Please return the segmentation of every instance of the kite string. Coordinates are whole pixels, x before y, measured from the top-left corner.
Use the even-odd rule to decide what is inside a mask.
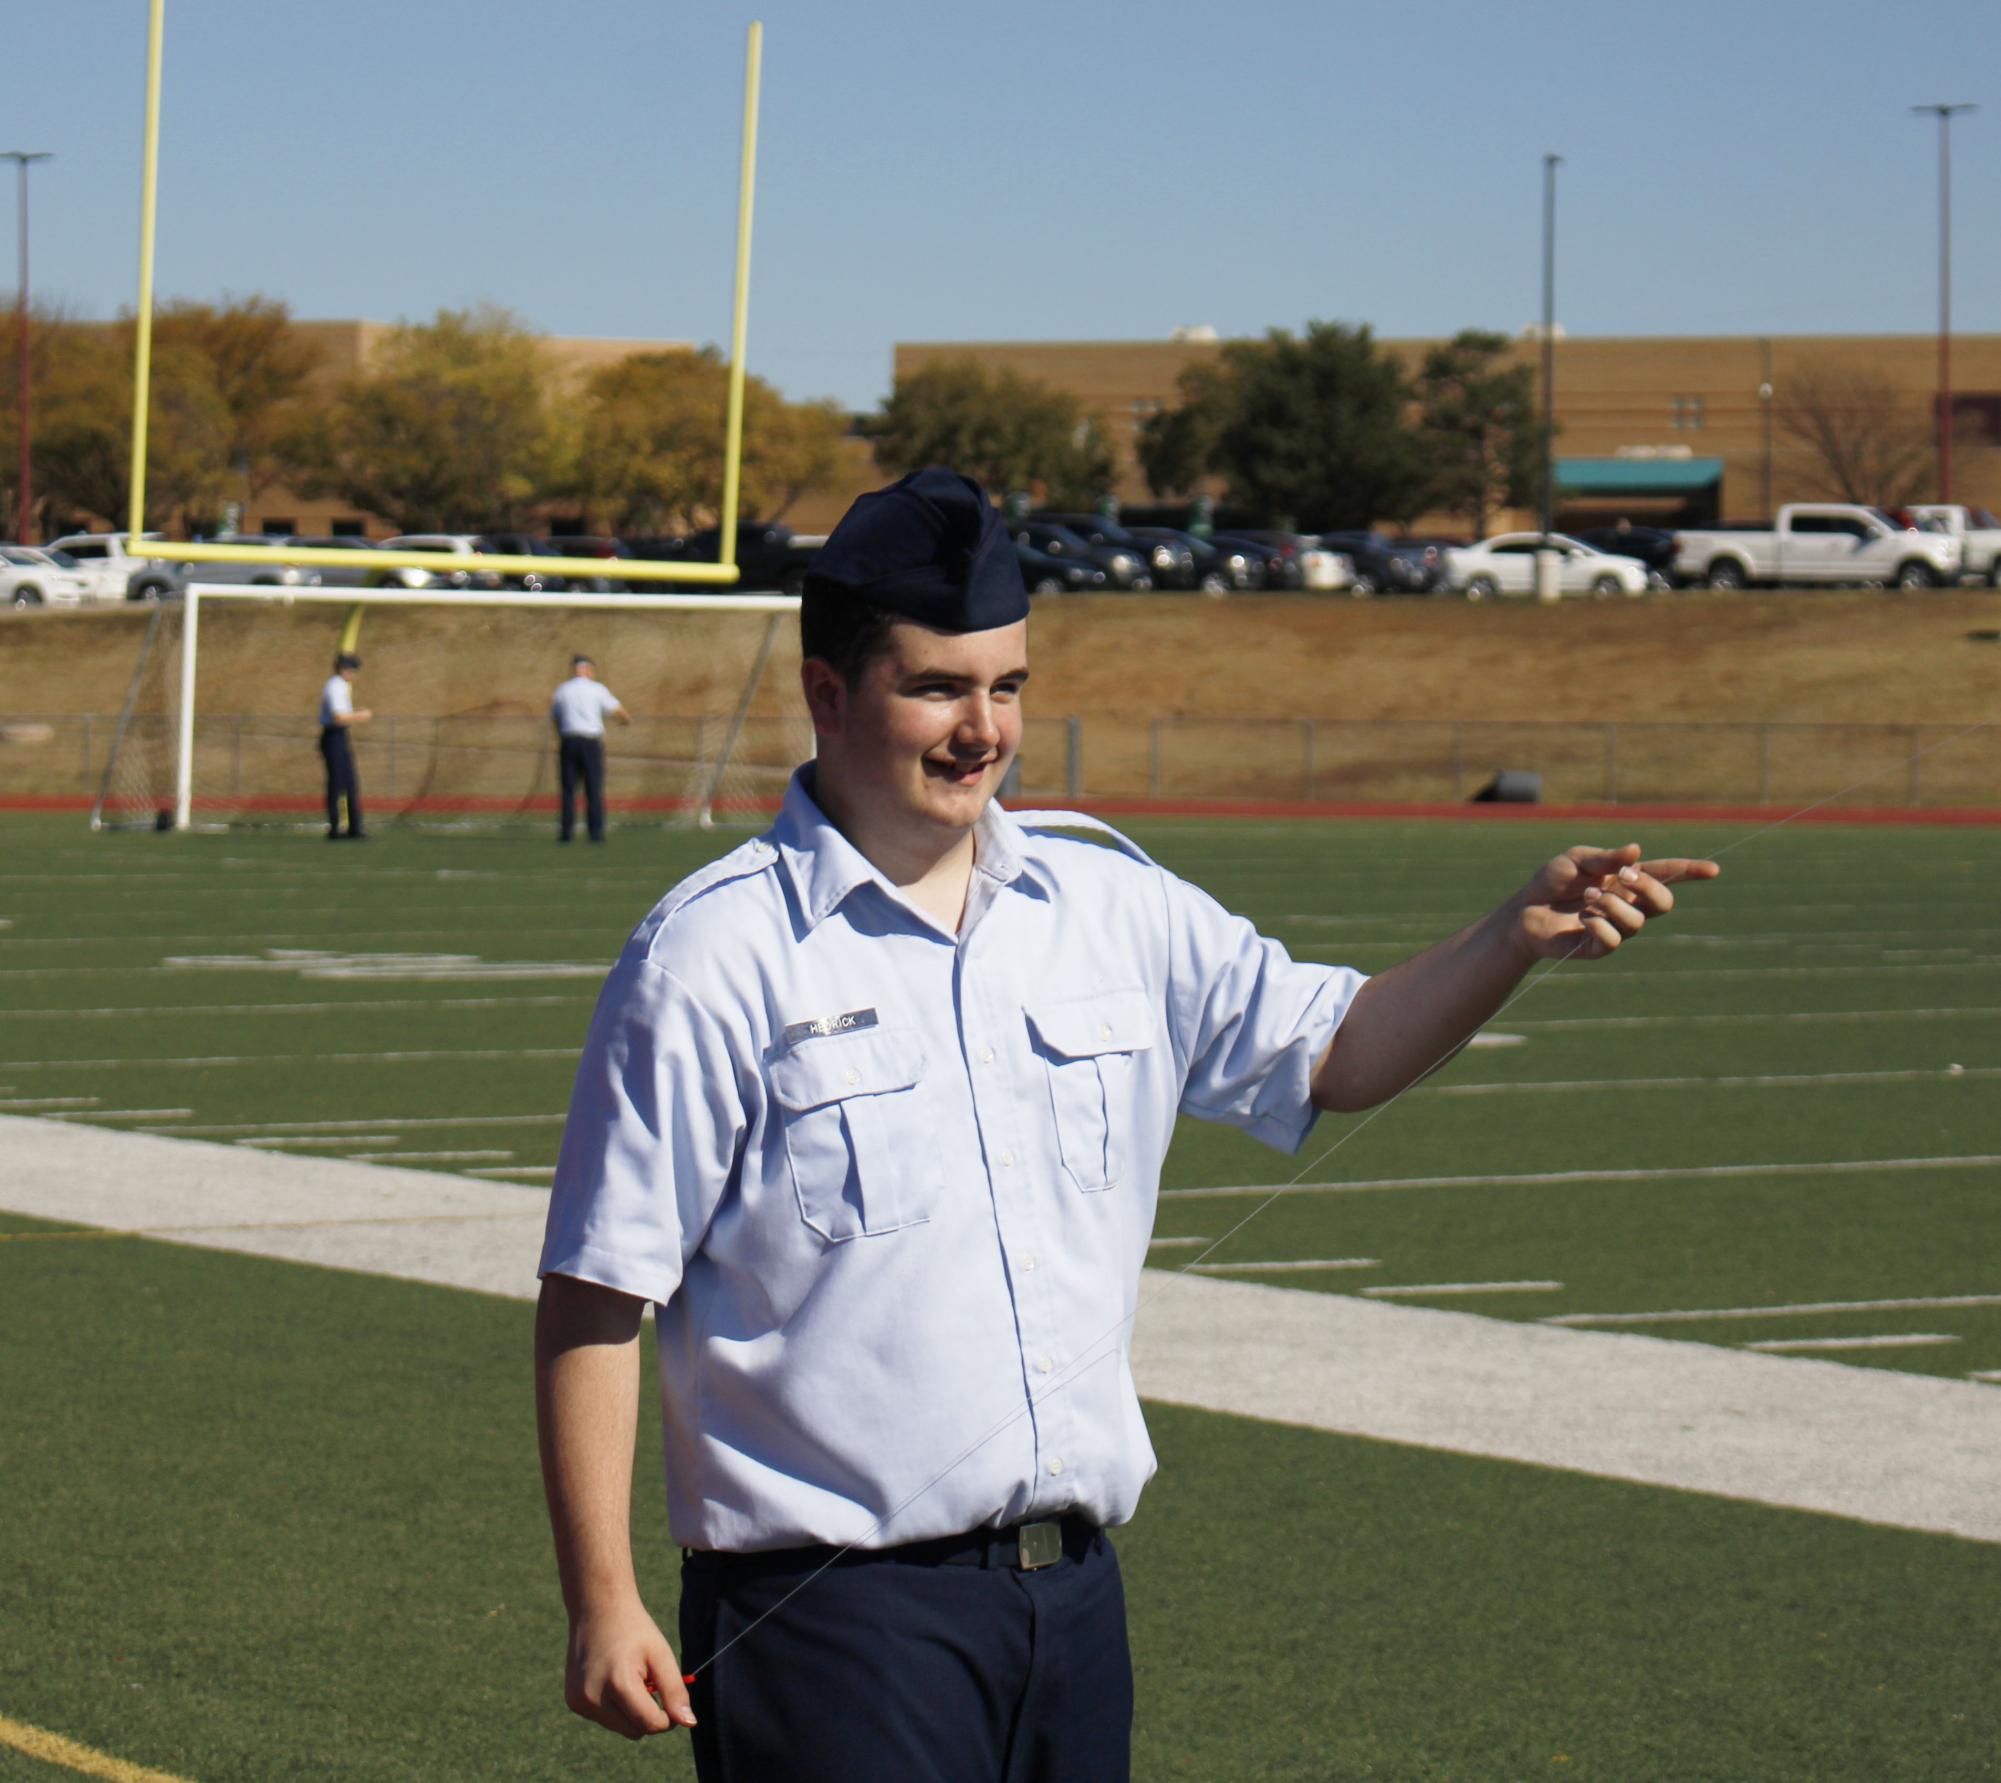
[[[1132,1307],[1088,1342],[1037,1391],[1031,1386],[1022,1403],[1011,1408],[941,1468],[884,1513],[864,1532],[837,1548],[801,1580],[700,1664],[684,1671],[684,1681],[691,1683],[849,1554],[880,1533],[913,1504],[927,1495],[965,1463],[1113,1352],[1099,1352],[1099,1347],[1132,1325],[1160,1290],[1142,1288]],[[1175,1269],[1155,1272],[1169,1279],[1191,1272],[1393,1108],[1452,1059],[1482,1029],[1511,1009],[1577,957],[1587,943],[1581,937],[1577,945],[1533,973],[1500,1005],[1389,1098],[1375,1106],[1190,1260]],[[1962,728],[1889,768],[1876,770],[1713,851],[1706,858],[1716,859],[1773,833],[1934,752],[2001,723],[1991,718]]]

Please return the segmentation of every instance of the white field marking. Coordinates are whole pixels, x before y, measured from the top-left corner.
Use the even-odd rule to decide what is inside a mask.
[[[1304,1259],[1236,1262],[1198,1262],[1187,1266],[1190,1271],[1200,1273],[1223,1273],[1238,1272],[1281,1273],[1328,1270],[1365,1270],[1383,1267],[1380,1260],[1368,1258],[1343,1258],[1339,1259]]]
[[[1988,1370],[1984,1371],[1970,1371],[1968,1375],[1969,1379],[1982,1382],[1995,1383],[2001,1383],[2001,1370]]]
[[[1431,1085],[1416,1086],[1414,1093],[1424,1095],[1471,1096],[1542,1092],[1569,1092],[1599,1089],[1634,1090],[1745,1088],[1793,1088],[2001,1077],[2001,1067],[1959,1067],[1943,1065],[1931,1068],[1787,1075],[1780,1074],[1703,1077],[1616,1078]]]
[[[1678,1309],[1652,1312],[1597,1314],[1579,1313],[1552,1316],[1540,1322],[1571,1327],[1703,1322],[1879,1311],[2001,1306],[2001,1294],[1930,1297],[1914,1297],[1832,1302],[1799,1303],[1713,1309]]]
[[[1146,1398],[1347,1434],[2001,1543],[2001,1504],[1992,1488],[2001,1460],[2001,1398],[1979,1383],[1625,1334],[1560,1330],[1446,1310],[1165,1272],[1150,1280],[1133,1343],[1133,1371]],[[157,1231],[184,1243],[533,1299],[535,1234],[544,1217],[539,1192],[439,1171],[401,1170],[0,1116],[8,1170],[0,1198],[11,1210],[121,1230]]]
[[[1518,1020],[1517,1027],[1545,1031],[1639,1028],[1685,1025],[1711,1025],[1915,1021],[1955,1019],[1990,1019],[2001,1016],[2001,1006],[1829,1011],[1702,1012],[1676,1015],[1620,1016]]]
[[[1329,1182],[1273,1183],[1159,1190],[1160,1198],[1230,1198],[1309,1193],[1349,1193],[1475,1187],[1547,1186],[1578,1183],[1858,1173],[1872,1171],[1975,1168],[2001,1165],[2001,1154],[1966,1155],[1857,1160],[1631,1168],[1487,1175],[1435,1176]]]
[[[285,1016],[353,1011],[519,1008],[576,1004],[593,1000],[593,993],[549,993],[514,996],[443,998],[357,998],[329,1001],[279,1001],[264,1003],[111,1006],[0,1012],[0,1022],[101,1017],[135,1018],[153,1016],[266,1015]]]
[[[136,976],[173,975],[185,980],[186,974],[182,969],[163,965],[85,965],[77,966],[0,967],[0,978],[61,978],[114,975],[126,980]],[[601,976],[609,970],[609,962],[594,969]],[[584,976],[579,970],[556,975],[567,976]]]
[[[476,1178],[515,1179],[530,1179],[540,1177],[553,1177],[556,1169],[553,1165],[541,1166],[528,1166],[476,1167],[461,1173]]]
[[[426,1061],[452,1059],[575,1058],[579,1046],[555,1048],[501,1049],[449,1049],[370,1052],[270,1053],[173,1058],[116,1058],[15,1061],[8,1066],[12,1070],[108,1069],[134,1067],[165,1068],[202,1068],[280,1063],[373,1063]]]
[[[331,1134],[465,1126],[502,1126],[562,1123],[568,1116],[561,1112],[410,1117],[386,1117],[250,1123],[207,1124],[173,1129],[173,1137],[217,1137],[242,1134]]]
[[[363,1163],[399,1163],[415,1161],[456,1161],[501,1160],[513,1157],[514,1153],[507,1149],[470,1149],[466,1150],[397,1150],[373,1152],[358,1152],[349,1154],[351,1161]]]
[[[1956,1344],[1962,1340],[1956,1335],[1912,1333],[1873,1336],[1764,1340],[1740,1345],[1745,1349],[1773,1354],[1827,1352],[1889,1348],[1930,1347]]]
[[[276,1135],[265,1137],[240,1137],[232,1140],[233,1145],[268,1150],[280,1150],[293,1147],[312,1147],[316,1148],[374,1144],[388,1145],[396,1143],[396,1135],[389,1133],[328,1135]],[[175,1129],[178,1134],[198,1129]]]
[[[237,937],[241,930],[192,935],[185,931],[155,935],[135,935],[114,930],[98,936],[9,937],[0,940],[0,955],[15,957],[28,949],[58,947],[102,948],[113,945],[173,945],[208,939],[223,941]],[[451,924],[401,929],[369,928],[359,939],[399,940],[443,936],[458,940],[483,931],[480,925],[463,920]],[[601,936],[629,932],[633,923],[617,918],[594,924],[558,927],[537,922],[533,931],[541,938],[560,936]],[[269,937],[275,941],[308,941],[328,938],[323,927],[310,932],[278,931]],[[496,938],[519,933],[520,924],[503,923],[490,926]],[[255,956],[240,956],[250,964],[235,963],[230,969],[248,970],[259,964]],[[226,956],[192,956],[220,959]]]
[[[1632,971],[1611,973],[1586,971],[1546,974],[1537,979],[1538,986],[1631,986],[1636,978],[1644,978],[1653,986],[1720,978],[1743,979],[1894,975],[1904,977],[1994,969],[2001,966],[2001,956],[1988,955],[1964,961],[1904,964],[1690,968],[1637,973]],[[1304,947],[1294,950],[1299,955],[1334,953],[1334,947]]]
[[[1149,1247],[1192,1247],[1210,1242],[1206,1234],[1197,1236],[1153,1237],[1149,1239]]]
[[[601,962],[484,961],[476,954],[345,953],[332,951],[267,948],[261,954],[169,956],[161,963],[170,968],[240,972],[288,972],[307,979],[476,980],[589,976],[601,979],[608,968]]]
[[[1526,1036],[1514,1033],[1480,1031],[1473,1035],[1467,1044],[1469,1049],[1502,1048],[1518,1046],[1526,1043]]]
[[[1534,1292],[1560,1292],[1564,1285],[1561,1281],[1528,1280],[1367,1286],[1360,1290],[1364,1296],[1379,1298],[1449,1296],[1491,1293]]]
[[[85,1110],[48,1113],[45,1118],[57,1120],[97,1120],[124,1119],[147,1120],[177,1120],[191,1117],[194,1111],[188,1108],[115,1109],[90,1108]]]
[[[84,1109],[94,1107],[101,1099],[94,1096],[77,1097],[27,1098],[11,1098],[0,1102],[0,1109],[24,1113],[73,1108]]]

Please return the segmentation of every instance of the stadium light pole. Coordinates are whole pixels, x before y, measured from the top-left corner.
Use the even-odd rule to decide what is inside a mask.
[[[1937,116],[1939,127],[1939,214],[1940,218],[1937,425],[1937,448],[1939,479],[1938,499],[1943,503],[1952,501],[1951,476],[1952,401],[1950,359],[1951,309],[1950,125],[1953,114],[1978,110],[1976,104],[1961,102],[1911,106],[1913,114]]]
[[[1557,562],[1550,539],[1553,528],[1554,466],[1555,207],[1556,170],[1563,158],[1551,152],[1544,155],[1542,337],[1542,380],[1543,390],[1542,463],[1539,548],[1536,557],[1536,595],[1541,600],[1558,600],[1561,592]]]
[[[17,165],[19,250],[18,361],[19,491],[16,516],[20,544],[32,544],[31,365],[29,299],[29,167],[34,163],[52,158],[52,152],[16,151],[0,151],[0,159],[12,159]]]

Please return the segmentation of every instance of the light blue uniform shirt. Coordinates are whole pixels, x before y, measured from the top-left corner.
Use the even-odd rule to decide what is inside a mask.
[[[568,737],[601,738],[605,735],[605,718],[621,704],[604,684],[588,677],[576,675],[558,685],[552,697],[551,717],[560,735]]]
[[[352,715],[353,709],[351,684],[337,672],[324,684],[319,705],[319,722],[322,728],[330,728],[336,725],[339,718]]]
[[[1154,1464],[1127,1358],[1162,1164],[1178,1111],[1235,1125],[1285,1151],[1297,1150],[1315,1120],[1308,1080],[1363,980],[1355,971],[1300,964],[1202,892],[1138,855],[1056,832],[1048,820],[987,809],[961,930],[951,937],[914,911],[811,800],[809,767],[795,776],[774,829],[683,882],[639,925],[605,984],[586,1042],[564,1135],[540,1266],[656,1302],[671,1534],[679,1545],[736,1552],[823,1542],[877,1547],[1076,1510],[1102,1524],[1128,1521]]]

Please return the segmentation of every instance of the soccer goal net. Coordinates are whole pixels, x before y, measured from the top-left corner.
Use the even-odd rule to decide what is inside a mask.
[[[761,823],[777,806],[792,768],[812,754],[812,732],[798,684],[797,599],[767,594],[414,596],[403,591],[293,590],[230,586],[157,608],[140,643],[92,819],[95,828],[313,824],[324,820],[318,700],[345,635],[364,662],[353,686],[353,704],[373,716],[350,730],[368,824],[488,825],[547,820],[560,797],[550,697],[578,654],[588,656],[634,722],[606,727],[608,802],[615,821],[714,825]]]

